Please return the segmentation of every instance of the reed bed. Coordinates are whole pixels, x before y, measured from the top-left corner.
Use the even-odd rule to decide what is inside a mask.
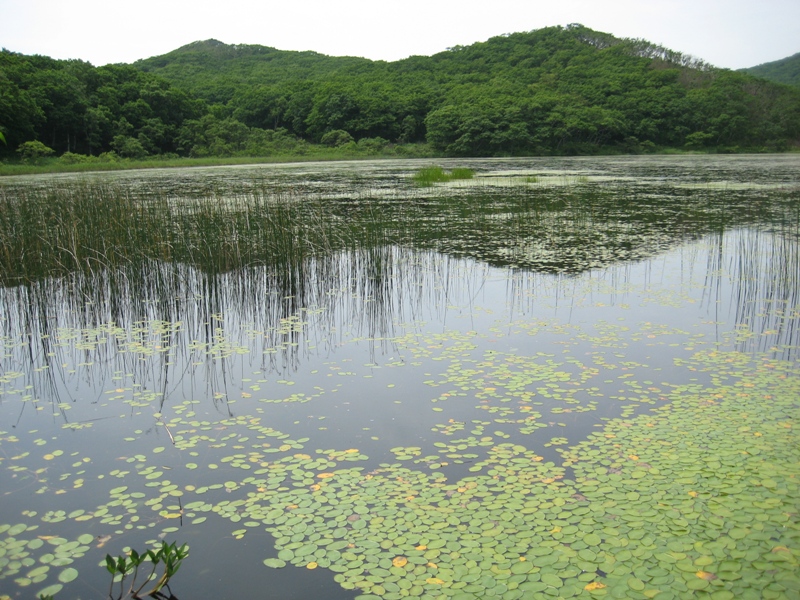
[[[800,207],[790,192],[773,192],[763,198],[751,193],[720,193],[699,197],[691,192],[654,193],[631,190],[627,193],[590,186],[586,189],[532,189],[528,186],[492,192],[481,188],[457,195],[408,191],[392,196],[364,192],[333,198],[290,189],[252,186],[235,190],[205,190],[189,198],[160,189],[139,190],[112,184],[86,183],[0,191],[0,288],[0,304],[11,321],[46,340],[58,322],[49,317],[63,308],[90,327],[96,322],[113,322],[125,327],[142,320],[185,321],[189,312],[201,311],[190,320],[208,324],[231,303],[252,309],[252,320],[267,329],[307,307],[325,305],[331,293],[346,291],[371,300],[351,316],[355,323],[366,314],[370,336],[387,332],[403,269],[421,253],[471,258],[480,264],[549,273],[575,274],[617,263],[643,260],[685,241],[742,227],[774,236],[780,252],[763,265],[758,243],[748,243],[738,256],[751,259],[744,271],[767,270],[776,274],[770,297],[788,300],[787,310],[796,305],[800,231]]]
[[[248,196],[222,197],[214,195],[188,199],[173,199],[158,193],[136,197],[121,187],[106,185],[82,185],[75,187],[55,187],[0,196],[0,282],[9,285],[79,272],[88,273],[108,269],[128,269],[153,261],[186,264],[209,273],[227,272],[244,266],[266,265],[291,271],[310,258],[352,245],[359,229],[342,220],[328,218],[326,207],[314,199],[283,196],[267,196],[257,191]]]
[[[457,180],[466,180],[474,178],[474,170],[466,168],[455,168],[449,171],[445,171],[441,166],[431,166],[422,168],[414,174],[413,179],[415,183],[421,186],[431,186],[436,183],[442,183]]]
[[[89,275],[111,270],[131,279],[148,279],[153,264],[190,266],[206,274],[226,273],[249,267],[263,267],[288,291],[297,285],[311,261],[345,251],[363,254],[376,281],[387,277],[386,246],[401,246],[471,257],[496,266],[512,266],[550,272],[577,272],[617,262],[643,259],[682,241],[737,226],[759,224],[789,236],[798,234],[800,209],[789,193],[774,193],[761,199],[751,193],[702,195],[686,191],[657,192],[590,187],[582,188],[541,189],[524,186],[492,192],[478,188],[453,194],[402,190],[395,197],[355,189],[351,197],[328,197],[299,190],[253,186],[235,190],[206,190],[192,197],[178,196],[163,188],[135,189],[119,184],[87,182],[0,190],[0,285],[6,286],[81,273]]]

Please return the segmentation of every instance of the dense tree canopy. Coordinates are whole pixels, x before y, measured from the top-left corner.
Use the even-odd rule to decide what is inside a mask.
[[[659,147],[728,150],[781,150],[800,144],[800,91],[742,73],[713,68],[705,63],[642,40],[623,40],[575,24],[501,36],[465,47],[455,47],[430,57],[416,56],[390,63],[350,57],[330,57],[311,52],[288,52],[260,46],[231,46],[212,40],[194,43],[167,54],[128,65],[96,67],[81,61],[61,61],[3,51],[0,55],[0,128],[9,143],[0,149],[10,155],[23,143],[38,140],[58,153],[97,154],[110,151],[129,157],[170,154],[193,156],[261,154],[301,151],[308,142],[329,145],[426,142],[436,151],[450,155],[501,155],[639,152]]]
[[[793,86],[800,87],[800,52],[783,59],[762,64],[741,70],[748,73],[768,80]]]
[[[19,55],[4,50],[0,56],[0,124],[5,129],[9,147],[13,148],[32,140],[40,141],[60,154],[65,152],[93,154],[114,149],[123,155],[174,152],[176,135],[186,119],[199,117],[207,111],[206,103],[172,86],[164,79],[141,71],[129,65],[112,65],[96,68],[82,61],[58,61],[44,57]]]

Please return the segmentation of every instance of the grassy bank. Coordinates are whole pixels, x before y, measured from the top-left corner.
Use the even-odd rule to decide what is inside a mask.
[[[0,162],[0,176],[78,172],[191,167],[298,162],[347,160],[364,160],[386,158],[428,158],[436,156],[427,144],[406,144],[389,146],[377,152],[367,152],[343,148],[333,148],[322,146],[310,146],[307,152],[298,153],[275,154],[267,156],[226,156],[193,158],[187,157],[169,157],[155,156],[142,159],[87,157],[77,162],[66,161],[61,158],[41,158],[31,162]]]
[[[88,156],[77,162],[63,160],[63,157],[53,158],[41,158],[31,162],[16,161],[0,162],[0,177],[7,176],[56,173],[128,170],[256,164],[269,164],[295,162],[389,159],[406,158],[443,158],[442,154],[432,150],[428,144],[406,144],[389,146],[379,151],[362,151],[350,147],[334,148],[318,145],[307,145],[307,151],[300,153],[272,154],[267,156],[230,156],[200,157],[154,156],[141,159],[132,159],[116,157],[111,158]],[[667,155],[718,154],[715,150],[699,151],[671,148],[660,148],[647,154]],[[752,149],[739,154],[753,154],[764,153],[762,149]],[[447,173],[446,179],[458,179],[465,178],[457,173],[453,174]],[[433,179],[429,183],[446,180],[438,178],[442,175],[429,174]],[[606,155],[621,155],[625,153],[609,150]],[[800,148],[789,151],[795,153],[800,152]]]

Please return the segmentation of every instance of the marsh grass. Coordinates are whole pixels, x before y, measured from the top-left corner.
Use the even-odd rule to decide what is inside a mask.
[[[431,166],[429,167],[424,167],[418,171],[413,175],[413,179],[416,184],[422,186],[431,186],[436,183],[442,183],[457,180],[466,180],[474,178],[474,170],[466,168],[455,168],[449,171],[445,171],[441,166]]]
[[[259,185],[232,190],[205,189],[194,196],[175,197],[173,191],[158,185],[133,189],[121,183],[84,182],[77,184],[53,183],[40,187],[5,188],[0,193],[0,284],[8,286],[79,273],[93,276],[108,270],[132,280],[169,277],[164,266],[185,265],[210,275],[263,266],[289,292],[299,285],[310,262],[345,251],[370,254],[371,272],[381,281],[387,268],[382,258],[386,246],[403,246],[467,256],[498,266],[512,266],[550,272],[578,272],[614,262],[643,259],[684,240],[739,225],[756,223],[797,232],[800,211],[790,192],[773,192],[761,199],[751,193],[711,192],[701,197],[683,189],[653,196],[633,189],[624,194],[598,186],[540,188],[521,183],[517,188],[493,190],[480,188],[457,194],[428,194],[422,190],[402,192],[395,196],[378,196],[367,189],[355,190],[351,196],[325,197],[279,186]],[[447,177],[469,177],[473,171],[454,169],[450,174],[438,167],[422,170]]]
[[[363,160],[410,158],[429,158],[436,155],[427,144],[420,143],[391,144],[378,151],[368,151],[356,145],[333,148],[321,145],[308,144],[303,151],[298,151],[257,156],[167,157],[157,155],[139,159],[120,158],[116,157],[112,160],[104,160],[99,157],[84,157],[89,160],[75,162],[64,161],[57,158],[44,158],[35,163],[14,163],[0,162],[0,177],[7,176],[53,173],[111,171],[237,165],[322,161]]]
[[[209,273],[226,272],[243,266],[268,265],[290,271],[309,258],[346,246],[354,231],[349,223],[327,218],[327,211],[321,202],[282,195],[267,196],[258,191],[248,196],[225,198],[212,195],[197,198],[176,200],[157,190],[138,197],[120,186],[86,184],[75,187],[57,186],[0,196],[0,279],[5,285],[63,275],[77,271],[86,273],[109,269],[127,269],[152,261],[187,264]]]

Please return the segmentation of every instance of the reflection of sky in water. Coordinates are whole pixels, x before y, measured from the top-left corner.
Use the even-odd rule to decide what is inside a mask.
[[[64,420],[76,423],[116,414],[111,398],[131,398],[131,393],[167,395],[167,406],[175,398],[203,398],[244,402],[240,396],[259,380],[267,396],[289,394],[319,395],[318,385],[333,394],[355,377],[373,376],[361,386],[398,376],[386,374],[417,367],[435,376],[442,368],[434,362],[414,360],[397,338],[464,332],[477,347],[470,354],[477,357],[488,350],[525,354],[544,352],[556,358],[567,350],[576,357],[600,352],[610,364],[632,359],[650,369],[672,369],[672,358],[710,344],[733,349],[761,351],[781,345],[796,346],[796,310],[792,313],[793,297],[786,298],[786,317],[779,329],[767,312],[784,301],[774,296],[767,305],[758,303],[756,294],[775,283],[774,265],[753,265],[755,272],[738,275],[732,254],[721,258],[724,265],[709,272],[713,239],[693,243],[651,261],[572,276],[540,275],[482,267],[472,262],[423,253],[407,278],[397,269],[392,290],[382,299],[354,297],[345,289],[328,296],[329,306],[300,311],[297,320],[286,319],[276,333],[250,301],[223,297],[209,321],[194,312],[191,299],[183,304],[185,312],[174,315],[183,325],[174,332],[155,333],[152,325],[142,326],[142,340],[121,332],[133,353],[116,353],[114,342],[75,343],[92,332],[68,328],[52,334],[45,348],[38,339],[18,348],[7,344],[4,372],[21,372],[14,385],[29,381],[40,404],[57,400],[73,407]],[[232,403],[215,402],[206,410],[221,415],[239,412]],[[724,245],[735,248],[748,233],[738,231]],[[77,316],[61,309],[61,325],[74,324]],[[747,335],[732,335],[740,327],[761,327]],[[24,408],[19,418],[21,426],[35,411]],[[766,252],[767,235],[757,239],[762,257]],[[13,292],[6,291],[5,302],[13,302]],[[181,344],[197,349],[191,354]],[[279,382],[292,379],[291,387]],[[776,354],[792,354],[790,348]]]
[[[18,289],[2,290],[3,337],[0,346],[0,423],[20,441],[2,445],[8,467],[11,454],[30,452],[32,459],[58,448],[70,457],[49,462],[44,473],[2,470],[0,486],[4,494],[2,522],[20,522],[22,510],[74,510],[108,502],[107,489],[126,482],[149,493],[136,479],[113,473],[153,464],[152,448],[166,447],[156,461],[178,485],[203,485],[206,464],[219,464],[216,481],[240,481],[243,475],[222,461],[233,452],[248,453],[259,432],[247,428],[250,417],[300,443],[303,452],[356,447],[369,459],[351,464],[368,470],[396,461],[397,447],[420,447],[405,464],[416,469],[442,472],[452,480],[469,474],[469,467],[485,455],[486,445],[452,452],[434,444],[467,438],[517,442],[555,462],[560,458],[551,438],[583,439],[606,418],[648,410],[666,401],[674,385],[709,384],[710,373],[688,371],[674,361],[708,349],[766,352],[776,358],[798,361],[798,274],[786,265],[798,265],[797,242],[756,230],[738,229],[689,242],[651,259],[570,275],[550,275],[491,267],[430,252],[393,248],[391,281],[376,285],[346,274],[357,271],[357,263],[346,255],[338,256],[338,285],[311,293],[308,306],[269,293],[255,268],[243,287],[224,275],[211,300],[200,275],[186,268],[180,297],[162,305],[154,302],[117,332],[90,333],[91,326],[103,325],[106,307],[79,304],[54,282],[51,295],[27,314]],[[174,580],[178,596],[224,595],[232,576],[242,583],[236,594],[246,598],[263,588],[261,560],[271,552],[271,536],[255,531],[239,541],[230,540],[231,523],[224,521],[184,527],[177,535],[192,546],[191,568]],[[267,574],[281,598],[348,597],[323,569],[309,575],[286,569]],[[509,379],[532,366],[541,367],[544,379],[524,388],[544,391],[524,400],[510,392]],[[578,159],[566,161],[574,173],[611,175],[631,167],[623,158],[598,165]],[[61,521],[58,535],[103,534],[114,529],[93,522],[79,523]],[[166,526],[161,520],[151,528],[119,536],[124,544],[141,545]],[[173,449],[171,435],[180,443],[200,431],[220,446]],[[102,570],[81,566],[82,585],[102,589],[106,582]],[[309,165],[298,170],[302,177],[317,171],[333,188],[339,183],[327,176],[329,165]],[[23,315],[49,338],[27,337],[15,315]],[[749,170],[748,161],[733,166],[719,162],[724,179]],[[218,503],[238,492],[211,491],[205,500]],[[389,163],[373,167],[391,180],[399,167]],[[504,166],[535,170],[550,163],[544,160]],[[691,172],[693,163],[676,159],[671,171]],[[657,178],[662,159],[653,159],[646,176]],[[531,411],[543,427],[525,429]],[[150,321],[165,318],[182,323],[175,328]],[[181,468],[188,463],[201,464],[195,472]],[[556,371],[564,375],[556,381],[547,378]],[[224,563],[223,572],[207,566]]]
[[[195,314],[191,301],[184,303],[185,313],[174,315],[184,324],[175,332],[156,336],[151,325],[143,325],[144,339],[120,332],[132,352],[118,353],[113,341],[86,344],[88,332],[73,329],[53,332],[49,340],[51,357],[35,338],[19,348],[9,343],[4,350],[5,394],[3,418],[21,428],[40,426],[44,417],[56,429],[64,423],[90,427],[87,436],[132,436],[137,428],[163,438],[163,429],[153,426],[153,415],[163,398],[165,411],[189,399],[198,419],[250,414],[256,406],[295,438],[313,435],[319,447],[335,447],[343,437],[370,448],[366,453],[380,463],[388,447],[429,443],[438,436],[430,431],[430,402],[446,383],[432,389],[430,382],[439,382],[448,361],[436,354],[454,343],[457,331],[472,346],[458,356],[466,368],[489,352],[532,356],[541,352],[560,364],[567,355],[583,365],[633,372],[637,380],[669,381],[676,376],[673,360],[716,344],[722,349],[753,351],[796,344],[796,312],[776,330],[767,311],[781,299],[773,297],[771,306],[761,306],[753,295],[773,281],[768,265],[753,265],[753,272],[738,273],[731,253],[752,235],[743,231],[731,233],[723,243],[725,255],[714,258],[714,239],[695,242],[650,261],[572,276],[541,275],[487,268],[471,262],[429,254],[400,256],[415,265],[404,274],[396,270],[393,289],[382,299],[354,297],[346,291],[327,297],[330,305],[299,313],[301,318],[284,320],[281,332],[270,334],[256,308],[222,296],[216,312],[208,321]],[[491,418],[470,399],[446,400],[448,417],[465,422]],[[586,415],[591,422],[618,412],[620,404],[607,400]],[[624,389],[600,375],[591,379],[604,395],[620,395]],[[580,438],[583,430],[573,416],[567,436]],[[755,239],[761,257],[769,252],[767,235]],[[120,401],[135,403],[125,419],[120,419]],[[750,335],[733,335],[739,327],[762,326]],[[10,399],[29,394],[37,401],[18,404]],[[568,362],[558,368],[576,375],[581,369]],[[544,412],[559,402],[544,402]],[[296,402],[277,402],[291,395]],[[76,317],[62,314],[65,324]],[[69,336],[73,341],[51,344]],[[789,349],[774,354],[790,356]]]

